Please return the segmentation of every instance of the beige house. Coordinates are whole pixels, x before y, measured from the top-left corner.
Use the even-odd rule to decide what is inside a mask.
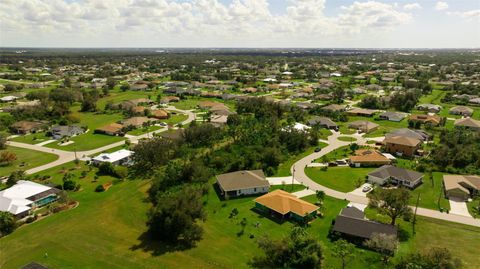
[[[443,175],[443,184],[445,189],[445,193],[448,199],[452,198],[466,201],[469,197],[480,192],[480,176],[470,175]]]
[[[422,142],[421,140],[415,138],[403,136],[389,136],[384,139],[385,151],[394,154],[411,157],[415,155],[420,146]]]
[[[471,118],[462,118],[464,119],[459,119],[454,122],[454,126],[459,127],[463,127],[474,130],[480,131],[480,122],[479,120],[475,120]]]
[[[379,125],[375,123],[368,121],[362,120],[357,121],[351,122],[348,126],[348,128],[357,130],[364,133],[369,133],[378,129]]]
[[[262,170],[245,170],[243,171],[239,171],[218,175],[216,176],[219,189],[222,196],[227,197],[236,197],[240,196],[261,194],[269,192],[270,185],[265,176]]]

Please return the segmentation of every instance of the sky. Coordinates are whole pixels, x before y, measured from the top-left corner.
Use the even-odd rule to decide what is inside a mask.
[[[296,48],[480,48],[480,0],[373,0],[367,1],[355,0],[0,0],[0,47],[149,47],[154,48],[177,47],[205,47]]]

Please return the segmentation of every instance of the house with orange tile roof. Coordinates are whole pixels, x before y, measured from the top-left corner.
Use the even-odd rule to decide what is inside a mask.
[[[317,215],[317,211],[319,207],[313,204],[307,202],[298,198],[294,195],[290,193],[286,192],[282,190],[276,190],[255,199],[255,208],[262,212],[266,212],[278,218],[283,220],[290,219],[303,222],[315,217]]]
[[[421,140],[415,138],[404,136],[389,136],[384,139],[383,143],[385,144],[385,151],[390,153],[399,155],[404,156],[413,157],[419,149],[422,142]]]
[[[350,165],[354,167],[362,167],[379,166],[389,164],[391,164],[391,160],[376,150],[370,149],[360,149],[356,151],[355,150],[355,155],[351,156],[350,155],[349,161]]]

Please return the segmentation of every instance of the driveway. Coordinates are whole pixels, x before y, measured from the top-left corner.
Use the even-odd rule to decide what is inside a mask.
[[[371,191],[373,188],[373,186],[372,185],[368,183],[364,183],[363,185],[358,188],[350,192],[349,193],[353,195],[356,195],[366,197],[367,193]],[[367,186],[371,188],[371,190],[367,192],[363,192],[363,188]]]
[[[312,190],[308,189],[306,189],[292,193],[294,195],[298,198],[300,198],[311,195],[315,194],[316,192]]]
[[[292,176],[289,176],[285,177],[267,177],[266,179],[270,184],[271,185],[283,185],[283,184],[287,185],[292,184]],[[298,181],[294,180],[293,183],[296,184],[300,184]]]
[[[458,200],[456,200],[452,198],[450,198],[449,201],[450,205],[450,209],[449,213],[452,214],[470,217],[472,216],[469,214],[466,202]]]

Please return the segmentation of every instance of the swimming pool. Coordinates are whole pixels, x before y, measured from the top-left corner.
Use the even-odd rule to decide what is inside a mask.
[[[35,202],[35,203],[37,207],[41,207],[45,205],[55,201],[57,200],[57,196],[53,195],[51,195],[46,197],[45,197]]]

